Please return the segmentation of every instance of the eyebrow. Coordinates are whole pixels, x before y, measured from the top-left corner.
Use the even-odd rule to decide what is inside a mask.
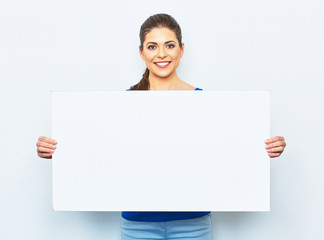
[[[171,40],[170,41],[166,41],[165,44],[171,43],[172,42],[177,43],[175,41]],[[158,44],[155,42],[149,42],[145,45],[152,44]]]

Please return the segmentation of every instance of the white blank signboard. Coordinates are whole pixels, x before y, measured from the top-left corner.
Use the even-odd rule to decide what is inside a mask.
[[[52,158],[53,176],[53,208],[57,211],[270,211],[270,160],[266,152],[264,140],[269,138],[270,124],[270,91],[193,91],[175,90],[166,91],[51,91],[52,107],[52,137],[58,141],[57,148]]]

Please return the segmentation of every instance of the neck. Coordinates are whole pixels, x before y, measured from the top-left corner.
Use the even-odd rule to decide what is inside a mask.
[[[153,75],[150,71],[149,78],[150,90],[177,90],[181,89],[181,85],[183,82],[178,76],[176,72],[175,72],[171,75],[165,78],[163,78]]]

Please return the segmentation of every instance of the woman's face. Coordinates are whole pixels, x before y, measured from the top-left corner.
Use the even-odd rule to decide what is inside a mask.
[[[160,78],[166,78],[170,76],[175,73],[177,66],[178,68],[179,63],[184,51],[184,43],[180,46],[175,34],[173,31],[167,28],[153,28],[146,36],[143,45],[143,49],[141,49],[141,45],[139,48],[141,57],[144,60],[147,67],[150,71],[150,75],[154,75]]]

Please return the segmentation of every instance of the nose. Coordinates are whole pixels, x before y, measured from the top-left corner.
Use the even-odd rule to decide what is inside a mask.
[[[158,57],[163,59],[164,58],[167,56],[164,48],[162,46],[160,49],[159,47]]]

